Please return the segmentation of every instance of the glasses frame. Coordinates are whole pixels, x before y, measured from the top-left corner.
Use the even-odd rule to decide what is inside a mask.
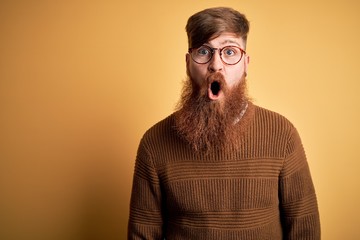
[[[197,48],[190,48],[188,49],[188,53],[189,53],[193,61],[199,64],[206,64],[210,62],[213,57],[215,53],[215,50],[218,50],[219,52],[220,58],[223,63],[227,65],[235,65],[241,61],[244,55],[246,55],[246,51],[243,49],[237,46],[230,45],[222,47],[223,48],[213,48],[209,46],[205,45],[201,45],[201,46]],[[230,64],[225,62],[222,57],[222,50],[229,47],[236,48],[240,50],[241,54],[240,58],[237,62]],[[208,61],[204,62],[205,63],[199,62],[197,62],[193,57],[192,52],[197,49],[201,48],[201,47],[205,47],[209,49],[211,53],[211,56]]]

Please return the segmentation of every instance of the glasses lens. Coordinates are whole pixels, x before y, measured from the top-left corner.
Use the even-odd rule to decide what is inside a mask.
[[[201,64],[206,63],[211,59],[212,55],[212,51],[209,47],[205,46],[201,46],[201,47],[192,50],[191,55],[194,61]]]
[[[226,46],[228,47],[224,47],[221,52],[222,59],[225,63],[230,64],[234,64],[238,63],[241,59],[243,54],[240,48],[233,46]]]

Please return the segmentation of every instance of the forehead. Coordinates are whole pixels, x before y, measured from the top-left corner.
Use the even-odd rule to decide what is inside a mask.
[[[244,40],[239,36],[233,33],[229,33],[225,32],[226,33],[221,33],[220,35],[210,39],[206,44],[212,47],[220,47],[228,45],[233,45],[241,47],[244,47]]]

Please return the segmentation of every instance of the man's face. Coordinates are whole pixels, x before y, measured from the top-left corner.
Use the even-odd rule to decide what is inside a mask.
[[[215,73],[219,73],[222,75],[229,90],[236,86],[240,83],[244,76],[247,72],[247,66],[249,62],[249,58],[245,53],[240,62],[234,65],[229,65],[223,62],[220,57],[219,53],[216,49],[212,58],[208,63],[204,64],[200,64],[193,61],[189,53],[186,55],[186,59],[187,71],[189,75],[198,86],[202,86],[208,80],[209,76]],[[241,49],[245,49],[245,44],[242,38],[237,36],[232,33],[222,33],[221,35],[215,38],[204,44],[204,45],[209,46],[212,48],[222,48],[229,45],[234,46],[240,47]],[[222,91],[215,94],[212,93],[210,83],[206,83],[209,84],[208,89],[208,99],[215,101],[223,101],[224,95]]]

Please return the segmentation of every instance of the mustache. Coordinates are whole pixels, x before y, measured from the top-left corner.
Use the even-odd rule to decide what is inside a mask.
[[[209,74],[206,78],[206,82],[207,84],[211,84],[213,82],[218,82],[226,84],[224,76],[219,72],[217,72]]]

